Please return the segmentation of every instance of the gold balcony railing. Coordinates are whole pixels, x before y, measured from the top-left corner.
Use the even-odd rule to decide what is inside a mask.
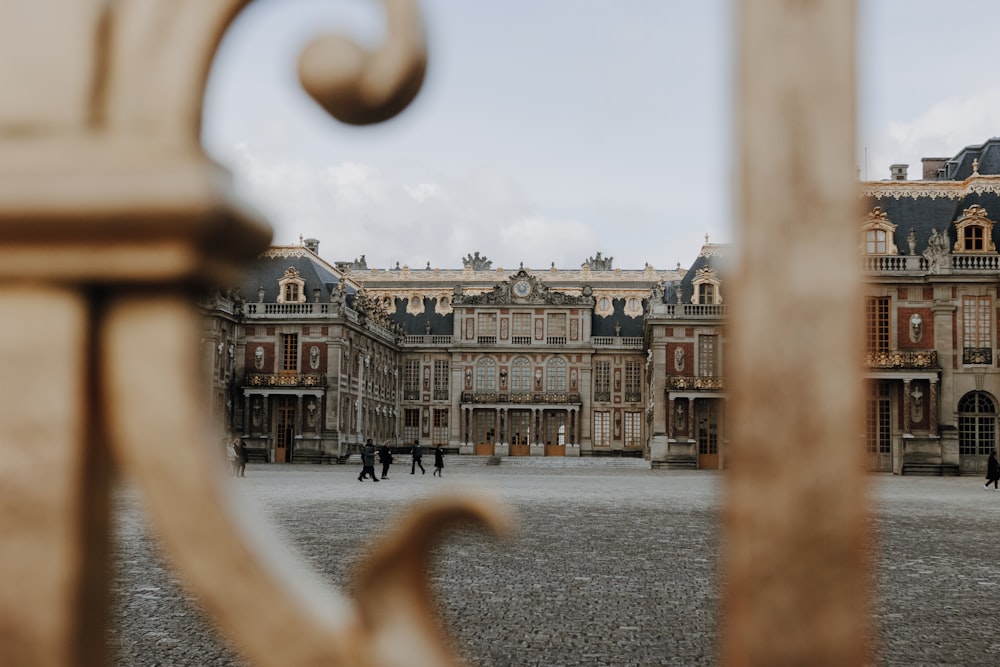
[[[725,378],[720,376],[707,377],[699,376],[668,376],[668,381],[667,385],[669,390],[684,391],[720,391],[725,390],[726,386]]]
[[[250,387],[321,387],[326,386],[327,382],[326,376],[321,374],[290,374],[278,373],[272,374],[250,373],[246,377],[245,386]]]
[[[871,369],[922,369],[937,368],[937,352],[933,350],[893,350],[880,352],[866,351],[864,359],[864,367]]]

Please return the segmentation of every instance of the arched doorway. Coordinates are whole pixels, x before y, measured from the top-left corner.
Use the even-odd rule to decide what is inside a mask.
[[[985,472],[988,455],[996,449],[996,427],[997,421],[996,404],[992,397],[982,391],[976,391],[965,394],[958,402],[958,427],[960,464],[962,472]]]

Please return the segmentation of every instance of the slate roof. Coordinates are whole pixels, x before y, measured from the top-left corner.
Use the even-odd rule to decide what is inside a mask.
[[[314,298],[314,289],[320,288],[319,302],[329,302],[331,293],[337,289],[341,279],[338,273],[324,261],[304,247],[294,246],[290,247],[275,247],[258,257],[240,285],[240,293],[243,299],[250,302],[258,302],[258,288],[264,287],[264,302],[272,303],[277,301],[279,283],[288,268],[295,268],[301,279],[305,281],[305,292],[306,300],[311,302]],[[348,296],[352,296],[356,291],[348,281],[346,289]]]
[[[429,298],[423,298],[424,307],[422,313],[415,315],[407,312],[408,300],[396,298],[396,311],[389,316],[395,321],[402,324],[404,335],[433,335],[452,336],[454,328],[454,315],[452,311],[444,316],[435,312],[436,300]]]
[[[885,181],[867,184],[863,204],[864,210],[859,226],[865,222],[864,216],[878,206],[886,213],[889,221],[897,226],[893,239],[900,255],[910,254],[907,238],[912,228],[916,238],[914,254],[919,255],[927,248],[932,230],[946,231],[952,248],[957,239],[954,222],[962,216],[964,210],[975,204],[983,207],[991,220],[1000,222],[1000,185],[997,181],[1000,174],[1000,138],[994,137],[979,145],[967,146],[946,162],[938,178],[932,181]],[[973,172],[973,160],[978,160],[978,178]],[[934,188],[937,183],[951,189],[946,192]]]

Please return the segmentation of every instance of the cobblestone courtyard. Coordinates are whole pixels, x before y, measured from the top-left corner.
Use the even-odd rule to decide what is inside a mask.
[[[517,538],[505,544],[473,532],[457,532],[441,547],[433,577],[444,621],[471,666],[544,665],[632,666],[716,664],[718,516],[725,476],[717,473],[573,468],[562,469],[457,465],[446,467],[444,478],[414,474],[397,464],[384,483],[358,483],[356,466],[249,465],[245,479],[233,480],[248,512],[258,513],[285,534],[299,556],[334,586],[349,590],[351,570],[371,543],[408,506],[432,493],[471,486],[487,489],[513,509],[519,526]],[[879,643],[876,664],[893,666],[1000,665],[1000,642],[995,631],[1000,578],[996,541],[1000,493],[984,491],[978,478],[928,478],[872,476],[873,526],[879,547],[872,621]],[[116,496],[118,539],[116,547],[116,628],[110,639],[118,665],[247,665],[216,634],[164,567],[148,535],[134,494],[126,489]]]

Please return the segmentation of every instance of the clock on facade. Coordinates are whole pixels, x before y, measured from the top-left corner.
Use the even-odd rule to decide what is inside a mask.
[[[530,293],[531,287],[529,282],[524,279],[520,279],[515,282],[513,286],[513,291],[516,296],[521,297],[526,297]]]

